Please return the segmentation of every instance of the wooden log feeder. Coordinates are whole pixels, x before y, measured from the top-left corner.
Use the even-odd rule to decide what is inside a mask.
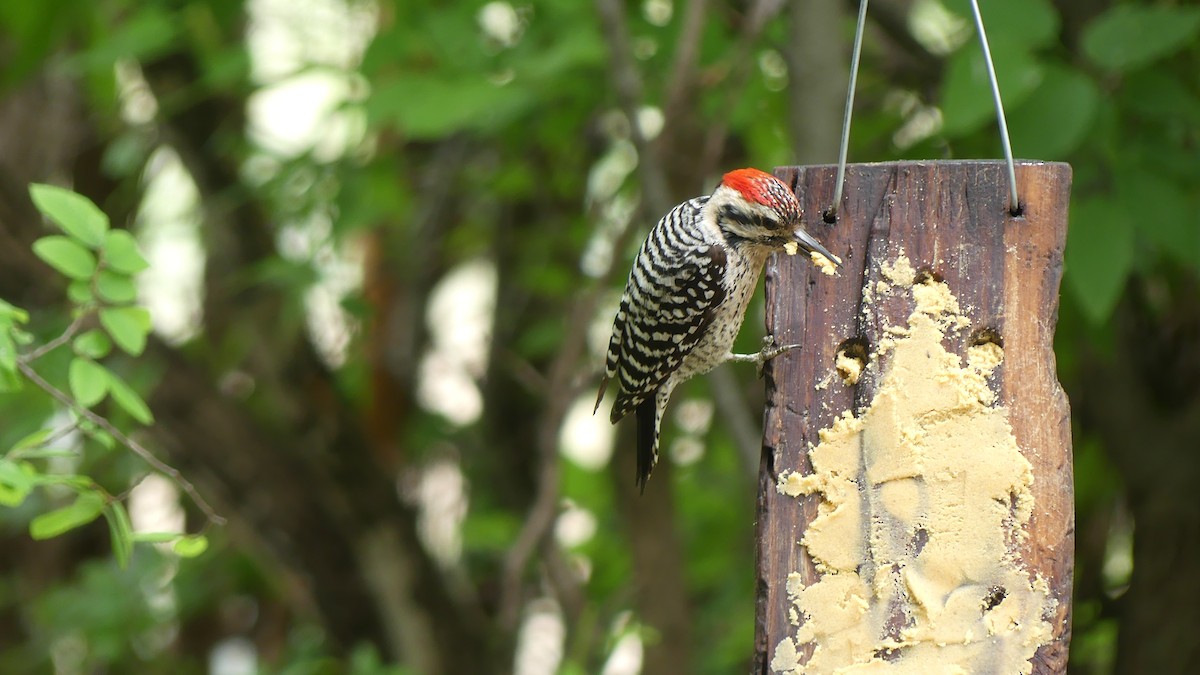
[[[1067,222],[1070,167],[1062,163],[1020,162],[1015,166],[1020,209],[1012,214],[1005,163],[990,161],[923,161],[848,166],[843,202],[834,224],[822,218],[834,196],[836,166],[787,167],[776,171],[803,204],[806,229],[844,261],[836,276],[797,257],[776,256],[766,269],[767,328],[779,343],[804,346],[768,363],[763,457],[759,478],[755,673],[924,672],[1065,673],[1070,631],[1074,523],[1069,409],[1056,375],[1053,341]]]

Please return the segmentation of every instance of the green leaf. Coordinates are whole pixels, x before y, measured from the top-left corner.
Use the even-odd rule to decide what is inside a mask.
[[[43,428],[27,435],[19,440],[11,447],[10,451],[18,451],[41,446],[44,442],[54,431],[49,428]]]
[[[1169,125],[1175,125],[1182,121],[1194,128],[1200,127],[1200,98],[1192,91],[1185,75],[1166,69],[1144,69],[1124,77],[1120,93],[1119,105],[1123,112],[1127,110]]]
[[[471,514],[463,521],[462,532],[464,546],[474,552],[483,551],[501,553],[509,548],[521,529],[521,520],[512,514],[497,512],[481,512],[476,514]]]
[[[30,536],[36,540],[44,540],[58,536],[70,530],[89,523],[101,515],[105,505],[105,501],[102,495],[97,492],[89,491],[79,495],[71,505],[45,513],[34,518],[29,525]]]
[[[22,504],[29,493],[12,487],[0,482],[0,506],[7,507],[16,507]]]
[[[1049,0],[979,0],[980,10],[989,40],[1017,40],[1034,47],[1046,46],[1056,40],[1060,25],[1058,12]],[[978,37],[973,34],[973,14],[967,0],[953,0],[946,3],[946,8],[964,18],[972,28],[971,42],[978,48]]]
[[[208,548],[208,539],[203,535],[188,535],[180,537],[174,544],[173,547],[174,552],[181,557],[188,558],[193,558],[199,556]]]
[[[108,382],[109,390],[113,400],[132,417],[140,423],[148,425],[153,423],[153,415],[147,404],[135,391],[119,378],[110,374]]]
[[[101,168],[106,175],[113,178],[125,178],[133,175],[143,167],[153,146],[145,133],[138,130],[131,130],[115,137],[107,143],[101,162]]]
[[[18,356],[16,346],[9,331],[6,327],[0,327],[0,371],[11,373],[15,376],[17,367],[17,360]]]
[[[1142,67],[1171,54],[1192,43],[1200,29],[1200,9],[1196,8],[1119,4],[1113,6],[1086,26],[1083,32],[1082,45],[1084,53],[1096,65],[1116,71],[1127,71]]]
[[[87,409],[102,401],[109,388],[109,374],[107,370],[93,361],[86,358],[76,357],[71,361],[69,371],[69,384],[73,396],[80,405]]]
[[[1173,258],[1188,269],[1200,263],[1200,212],[1186,190],[1165,176],[1151,172],[1142,167],[1122,162],[1126,169],[1116,173],[1117,195],[1127,213],[1137,213],[1136,232],[1154,245],[1162,255]],[[1148,262],[1155,264],[1152,257]]]
[[[68,299],[73,303],[77,305],[85,305],[93,302],[94,298],[91,287],[90,280],[77,280],[71,282],[68,287],[67,292]]]
[[[0,320],[6,320],[10,323],[27,323],[29,319],[28,312],[1,299],[0,300]]]
[[[74,458],[78,459],[80,456],[79,452],[70,450],[52,449],[35,448],[26,450],[12,451],[11,456],[15,458],[30,459],[67,458]]]
[[[108,522],[114,555],[120,567],[124,570],[132,554],[134,542],[132,528],[128,514],[123,504],[119,501],[114,501],[103,511]]]
[[[162,543],[174,541],[180,537],[180,534],[168,532],[152,532],[148,533],[136,533],[132,536],[134,541],[140,543]]]
[[[136,288],[130,276],[106,269],[100,271],[96,279],[96,289],[101,298],[111,303],[129,303],[136,299]]]
[[[85,197],[60,187],[42,184],[32,184],[29,189],[31,197],[38,210],[48,217],[70,236],[91,248],[97,248],[101,245],[105,233],[109,227],[109,219],[95,204]]]
[[[1065,256],[1065,277],[1087,319],[1097,325],[1107,321],[1123,291],[1134,260],[1134,232],[1131,220],[1117,202],[1110,198],[1080,199],[1071,210]]]
[[[96,269],[96,260],[93,254],[73,239],[57,235],[52,235],[36,240],[33,245],[33,250],[36,255],[52,267],[69,278],[79,280],[85,280],[90,278]]]
[[[103,331],[96,329],[91,329],[76,337],[73,342],[73,348],[76,354],[94,359],[100,359],[108,355],[113,347],[110,339]]]
[[[93,492],[95,483],[89,476],[73,474],[42,474],[37,477],[37,485],[57,485],[67,487],[81,494],[89,494]]]
[[[0,458],[0,506],[14,507],[20,505],[30,493],[37,483],[38,472],[29,462],[16,462],[6,458]]]
[[[127,12],[125,16],[109,30],[97,35],[95,41],[84,51],[78,54],[67,62],[78,68],[103,72],[111,67],[114,62],[124,59],[149,59],[170,49],[179,35],[185,28],[185,24],[154,3],[139,3],[129,8],[138,7],[136,11]]]
[[[97,426],[92,422],[84,418],[78,418],[78,429],[88,437],[107,450],[113,450],[116,446],[116,440],[107,432]],[[113,382],[120,383],[120,379],[112,375],[109,382],[110,394],[113,391]]]
[[[45,5],[41,3],[9,3],[0,3],[0,24],[4,24],[4,29],[11,46],[6,48],[5,65],[0,76],[0,88],[7,90],[26,80],[30,74],[45,66],[47,56],[61,47],[70,28],[68,24],[54,18],[61,17],[63,9],[62,5]]]
[[[127,230],[111,230],[105,236],[103,246],[103,257],[107,265],[114,270],[122,273],[131,275],[136,274],[148,268],[149,264],[141,253],[135,238]]]
[[[148,311],[140,307],[103,308],[99,313],[100,322],[118,346],[124,351],[134,356],[141,354],[145,347],[147,335],[151,327],[150,317]]]
[[[27,346],[33,344],[35,338],[32,333],[20,329],[14,326],[10,326],[9,333],[17,345],[22,346]]]
[[[986,124],[995,125],[996,114],[985,62],[977,43],[972,42],[963,46],[950,58],[941,93],[941,108],[943,115],[942,133],[949,137],[956,137],[972,133]],[[1032,55],[1025,44],[1009,40],[995,40],[990,44],[1002,100],[1007,110],[1017,106],[1038,86],[1042,78],[1042,66]]]
[[[375,88],[365,107],[368,117],[371,121],[395,124],[408,138],[424,140],[440,138],[462,130],[478,130],[501,127],[535,102],[535,90],[522,88],[516,83],[498,85],[490,82],[481,75],[453,78],[443,76],[406,74],[400,79]]]
[[[14,369],[9,369],[0,364],[0,393],[6,393],[20,391],[22,387],[23,380],[18,376]],[[0,335],[0,349],[2,349],[7,336]]]
[[[1045,69],[1042,82],[1021,105],[1013,108],[1007,117],[1015,152],[1019,156],[1051,160],[1063,159],[1083,141],[1092,124],[1100,97],[1099,89],[1091,79],[1073,69],[1052,65]]]

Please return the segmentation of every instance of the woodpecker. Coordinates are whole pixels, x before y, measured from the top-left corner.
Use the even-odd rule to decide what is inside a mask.
[[[776,346],[769,335],[759,354],[732,354],[731,348],[767,257],[792,242],[809,255],[815,251],[839,265],[840,261],[800,227],[801,207],[790,189],[775,176],[748,167],[726,173],[713,194],[679,203],[652,228],[635,259],[615,318],[596,404],[597,410],[610,380],[614,378],[621,388],[609,416],[613,424],[634,410],[637,424],[637,485],[642,491],[658,459],[659,427],[672,391],[681,383],[728,360],[762,363],[798,345]]]

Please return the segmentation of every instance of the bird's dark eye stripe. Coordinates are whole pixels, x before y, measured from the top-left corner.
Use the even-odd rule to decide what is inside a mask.
[[[761,227],[769,229],[776,229],[781,225],[778,221],[770,217],[756,214],[749,214],[732,206],[727,205],[722,207],[721,213],[722,219],[735,222],[748,227]]]
[[[728,204],[722,207],[721,215],[724,219],[736,222],[748,226],[753,226],[755,223],[753,218],[744,212],[736,209]]]
[[[643,487],[658,457],[658,430],[666,400],[677,384],[722,362],[742,320],[741,312],[724,312],[728,298],[750,294],[759,277],[761,258],[756,255],[765,245],[774,248],[791,239],[791,229],[800,219],[800,206],[786,185],[756,170],[748,169],[729,172],[721,184],[738,194],[720,191],[721,202],[706,196],[684,202],[667,213],[649,233],[631,270],[614,324],[605,361],[605,383],[612,379],[621,389],[609,418],[614,421],[637,409],[638,484]]]

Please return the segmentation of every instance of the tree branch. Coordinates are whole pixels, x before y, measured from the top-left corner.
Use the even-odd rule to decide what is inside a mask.
[[[704,24],[707,13],[709,0],[689,0],[684,13],[666,92],[664,114],[666,120],[674,121],[681,118],[684,109],[691,99],[699,60],[700,44],[704,31]]]
[[[718,109],[726,111],[733,110],[743,93],[755,62],[752,52],[767,22],[780,12],[783,6],[783,0],[756,0],[748,12],[739,37],[732,50],[730,71],[722,87],[725,93],[725,101]],[[700,165],[704,170],[704,174],[710,173],[719,163],[726,144],[731,126],[731,115],[726,114],[718,117],[710,128],[705,140]]]
[[[206,528],[208,524],[220,526],[226,524],[226,519],[218,514],[196,489],[178,470],[159,459],[146,448],[125,434],[102,416],[77,403],[74,399],[55,387],[43,378],[23,359],[18,359],[17,366],[24,376],[59,402],[105,431],[157,471],[168,477],[193,501],[206,517]]]
[[[643,81],[633,59],[625,16],[625,5],[618,0],[594,0],[601,22],[601,29],[609,48],[611,76],[620,107],[629,121],[631,138],[638,152],[643,191],[645,196],[644,203],[652,213],[665,213],[672,205],[668,181],[661,159],[653,146],[649,144],[638,124],[638,109],[643,103]]]
[[[539,464],[536,496],[517,538],[506,554],[503,571],[499,614],[501,626],[511,631],[515,627],[519,612],[523,586],[521,578],[533,554],[545,541],[556,519],[559,494],[559,470],[558,435],[569,405],[575,398],[574,379],[587,352],[587,331],[602,294],[609,287],[620,257],[614,255],[609,266],[586,293],[579,297],[572,306],[562,345],[545,378],[545,409],[538,423],[537,442]],[[624,250],[634,230],[626,226],[614,243],[614,251]],[[563,598],[565,607],[574,606],[569,596]],[[559,587],[564,577],[559,576]],[[556,546],[550,541],[546,546]]]
[[[789,0],[789,38],[784,47],[784,56],[788,64],[788,119],[793,149],[793,161],[798,164],[806,164],[837,161],[838,139],[835,132],[840,126],[848,72],[847,45],[836,28],[842,23],[841,0]]]
[[[57,337],[23,355],[18,357],[18,361],[28,364],[36,360],[62,346],[68,342],[75,336],[86,320],[90,316],[90,312],[79,312],[65,330]]]

